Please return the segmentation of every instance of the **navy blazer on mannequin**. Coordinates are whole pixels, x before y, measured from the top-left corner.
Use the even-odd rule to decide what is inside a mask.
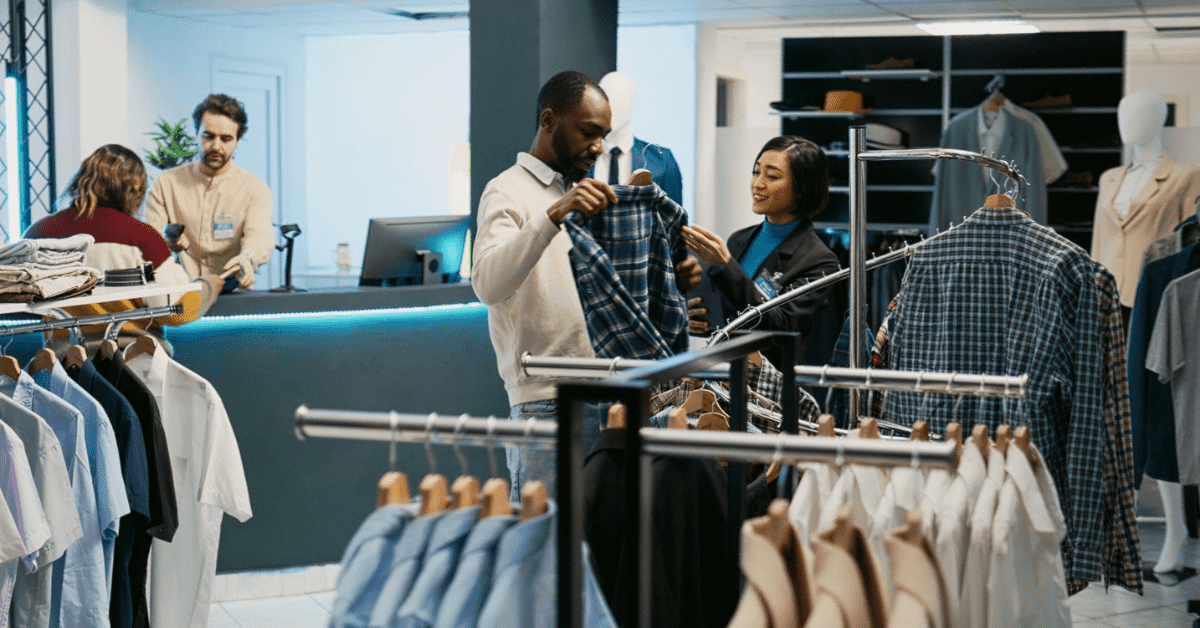
[[[682,178],[680,169],[670,149],[654,144],[650,144],[640,139],[635,137],[632,152],[632,171],[644,168],[652,172],[654,181],[673,201],[682,206]],[[587,177],[595,177],[594,167],[589,172]]]

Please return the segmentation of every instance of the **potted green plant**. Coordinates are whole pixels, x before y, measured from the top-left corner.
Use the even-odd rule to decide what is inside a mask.
[[[156,145],[153,152],[147,151],[145,157],[153,165],[163,171],[188,162],[199,152],[194,138],[187,133],[186,128],[187,119],[181,119],[178,123],[173,125],[161,118],[156,124],[157,131],[148,133],[154,140]]]

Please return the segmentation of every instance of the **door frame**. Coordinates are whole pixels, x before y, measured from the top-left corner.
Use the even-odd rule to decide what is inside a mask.
[[[289,147],[289,139],[283,131],[288,114],[286,94],[288,81],[286,64],[282,61],[213,55],[210,65],[210,93],[219,93],[221,73],[240,73],[267,76],[276,80],[278,88],[278,98],[275,104],[276,118],[274,125],[274,169],[278,178],[271,190],[273,205],[272,226],[273,236],[277,236],[274,225],[298,222],[288,209],[286,189],[286,169],[283,158]],[[267,264],[267,286],[258,286],[259,289],[283,284],[283,264],[273,252]],[[301,244],[297,242],[297,251],[301,251]],[[295,258],[304,259],[298,252]]]

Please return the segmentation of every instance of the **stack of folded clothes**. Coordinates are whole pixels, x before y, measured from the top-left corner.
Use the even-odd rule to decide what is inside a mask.
[[[75,296],[87,293],[97,284],[100,278],[99,271],[86,266],[86,252],[95,241],[91,235],[81,234],[62,239],[28,239],[0,245],[0,302],[33,302]]]

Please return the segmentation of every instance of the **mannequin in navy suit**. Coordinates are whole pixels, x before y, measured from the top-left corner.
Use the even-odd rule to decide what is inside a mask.
[[[654,181],[676,203],[682,205],[682,175],[671,151],[664,147],[646,142],[633,136],[631,121],[633,105],[636,98],[636,86],[632,78],[619,72],[610,72],[601,79],[599,84],[608,97],[612,115],[612,130],[603,141],[603,154],[599,156],[589,176],[614,184],[627,181],[634,170],[645,168],[653,174]],[[617,161],[618,167],[616,180],[610,180],[612,152],[615,147],[619,150]]]

